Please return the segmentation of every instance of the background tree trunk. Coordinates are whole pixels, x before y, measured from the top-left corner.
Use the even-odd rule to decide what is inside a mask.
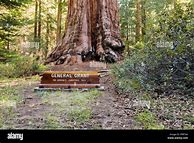
[[[38,2],[39,1],[35,0],[35,15],[34,19],[35,17],[34,28],[34,42],[38,41],[37,40],[37,31],[38,27],[37,29],[38,23]]]
[[[61,27],[62,13],[62,0],[58,0],[58,6],[57,19],[57,27],[56,40],[56,44],[58,44],[58,43],[61,39]]]
[[[42,8],[42,4],[41,0],[38,0],[38,4],[37,19],[37,35],[36,42],[38,42],[38,49],[36,51],[36,55],[35,53],[36,56],[37,61],[38,60],[42,57],[41,50],[41,33],[42,23],[41,18]]]
[[[46,35],[45,36],[46,42],[43,53],[45,54],[43,54],[45,59],[46,57],[47,59],[47,56],[49,48],[49,42],[50,28],[50,22],[49,18],[50,20],[49,10],[47,7],[46,21]]]
[[[142,30],[142,20],[141,5],[141,0],[136,0],[136,42],[140,41],[142,36],[142,32],[141,34]]]
[[[84,61],[93,60],[108,62],[115,62],[119,60],[121,56],[121,52],[123,51],[124,47],[123,43],[120,36],[119,21],[119,11],[118,4],[117,0],[69,0],[68,5],[68,13],[67,18],[66,31],[62,39],[58,44],[53,52],[49,56],[46,61],[46,63],[54,62],[57,64],[71,64],[80,63]]]
[[[41,7],[42,3],[41,5],[41,0],[39,0],[39,1],[38,5],[39,3],[38,7],[38,11],[39,9],[38,14],[38,41],[40,45],[41,37]]]
[[[146,0],[142,0],[141,4],[142,18],[142,33],[141,31],[142,35],[142,41],[145,41],[146,29],[146,17],[147,19],[146,14],[146,9],[145,4],[146,6]]]

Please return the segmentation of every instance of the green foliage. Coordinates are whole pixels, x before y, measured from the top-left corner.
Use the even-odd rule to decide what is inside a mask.
[[[127,47],[133,44],[135,40],[134,38],[135,26],[134,28],[135,22],[135,18],[134,20],[135,14],[135,1],[133,0],[121,0],[119,1],[120,5],[120,16],[121,30],[121,34],[126,46]]]
[[[4,62],[11,62],[13,58],[14,59],[18,57],[18,54],[16,52],[2,48],[0,48],[0,56],[1,58],[5,58],[7,60]]]
[[[84,109],[75,109],[69,112],[68,111],[68,115],[67,113],[69,119],[72,120],[73,120],[80,123],[84,122],[90,119],[92,114],[90,109],[86,109],[88,108]]]
[[[92,111],[90,107],[88,105],[93,102],[96,98],[102,95],[100,91],[96,90],[91,90],[87,92],[81,92],[77,91],[71,92],[63,92],[59,91],[51,92],[38,92],[38,96],[40,96],[43,101],[43,104],[45,104],[49,106],[52,106],[53,113],[50,120],[50,117],[48,122],[48,119],[46,119],[46,127],[54,128],[58,126],[55,125],[58,124],[62,117],[62,123],[64,120],[64,116],[72,123],[76,123],[76,125],[79,125],[84,122],[88,121],[91,117],[92,115]],[[71,125],[74,126],[76,126],[75,125]]]
[[[158,22],[158,17],[161,12],[166,10],[173,5],[173,1],[171,0],[141,0],[140,2],[142,6],[141,9],[141,26],[143,37],[141,37],[143,42],[148,41],[150,37],[150,36],[154,36],[153,33],[153,27],[155,27]],[[131,46],[136,45],[135,37],[136,33],[136,23],[137,19],[136,10],[136,0],[121,0],[119,1],[120,5],[120,15],[121,31],[122,39],[124,40],[126,47],[127,48],[129,48]],[[125,52],[129,52],[128,50]]]
[[[14,118],[15,115],[13,107],[9,107],[9,106],[5,108],[2,108],[1,106],[0,111],[0,128],[3,128],[7,123],[9,119],[10,121],[10,118]]]
[[[23,7],[24,7],[26,3],[30,2],[30,0],[22,0],[18,1],[10,0],[5,0],[7,1],[2,0],[1,2],[0,0],[0,8],[2,9],[0,13],[0,42],[3,43],[2,47],[9,46],[6,43],[15,41],[16,37],[20,35],[19,29],[25,24],[28,24],[27,19],[23,18],[22,15]],[[1,44],[0,47],[1,49]]]
[[[156,118],[155,114],[151,113],[153,112],[147,111],[143,111],[145,112],[141,112],[136,115],[135,119],[143,125],[145,129],[164,129],[164,126],[163,125],[159,125],[157,122],[157,118]]]
[[[38,74],[43,72],[47,70],[48,69],[45,65],[41,64],[40,64],[36,61],[34,61],[32,65],[32,70],[34,74]]]
[[[20,101],[21,101],[22,97],[21,99],[21,96],[19,96],[19,92],[18,91],[19,87],[15,88],[9,87],[4,87],[4,88],[0,90],[1,91],[0,96],[1,94],[0,98],[0,102],[3,103],[4,103],[5,107],[6,105],[10,106],[14,104],[9,104],[9,105],[5,103],[14,103],[14,102],[16,103]],[[1,105],[2,107],[2,104]]]
[[[11,123],[7,123],[10,119],[15,117],[15,114],[14,109],[16,108],[17,104],[23,100],[22,96],[19,96],[19,88],[21,87],[15,87],[15,88],[7,86],[6,86],[2,88],[0,88],[0,128],[3,128],[6,124],[10,124]]]
[[[171,10],[161,13],[158,21],[158,25],[152,31],[154,35],[153,37],[151,36],[149,40],[146,44],[137,43],[135,47],[136,47],[127,58],[122,65],[118,65],[113,69],[113,73],[117,78],[115,82],[117,86],[125,91],[138,90],[150,90],[154,91],[167,92],[178,91],[185,94],[193,94],[194,92],[193,88],[194,74],[194,47],[193,43],[194,39],[194,26],[193,22],[194,16],[193,10],[191,4],[185,5],[177,4],[175,8]],[[161,43],[167,43],[162,45]]]
[[[14,73],[13,75],[14,67],[14,65],[12,64],[0,64],[0,72],[1,70],[0,75],[1,78],[7,77],[8,78],[13,77]]]
[[[14,72],[15,76],[21,77],[20,76],[30,75],[32,70],[34,69],[32,69],[33,67],[33,63],[32,59],[31,59],[27,57],[20,57],[16,59],[13,63],[15,67],[15,74]]]
[[[45,123],[45,127],[43,128],[50,129],[57,129],[61,128],[60,122],[59,122],[58,118],[54,116],[49,114],[50,115],[46,115]]]
[[[34,38],[35,14],[35,1],[29,0],[1,0],[0,3],[0,10],[1,8],[0,15],[0,48],[5,48],[9,49],[16,50],[21,53],[21,51],[25,54],[30,54],[35,57],[39,60],[44,60],[47,56],[47,55],[56,45],[56,37],[55,33],[57,26],[57,7],[58,1],[48,0],[41,0],[41,11],[40,15],[41,31],[41,35],[40,40],[38,37],[37,42]],[[65,18],[66,13],[67,15],[67,10],[68,2],[64,0],[62,0],[62,19],[66,19]],[[38,47],[34,47],[34,42],[40,43]],[[62,20],[61,24],[63,28],[65,24],[65,20]],[[62,29],[61,33],[64,33],[64,29]]]
[[[192,124],[194,124],[194,116],[190,115],[188,115],[184,117],[184,121],[185,120],[191,123]]]
[[[143,42],[139,42],[139,40],[134,46],[135,49],[143,49],[144,47],[144,43]]]
[[[43,65],[38,63],[37,61],[30,57],[24,56],[19,55],[13,52],[5,52],[5,53],[1,55],[7,60],[5,63],[0,63],[0,78],[15,78],[23,76],[28,76],[41,73],[47,69],[47,67]]]
[[[24,4],[30,1],[31,0],[1,0],[0,3],[0,5],[6,6],[10,8],[22,6]]]
[[[135,90],[139,90],[143,88],[144,84],[143,85],[142,75],[138,73],[141,73],[139,72],[144,71],[144,68],[139,65],[141,65],[143,60],[144,60],[144,53],[136,50],[135,49],[131,55],[129,59],[129,57],[125,59],[124,63],[119,65],[115,65],[112,70],[112,74],[115,75],[116,79],[115,81],[114,81],[116,85],[119,89],[123,90],[123,92],[127,92]],[[139,68],[140,67],[142,68]]]

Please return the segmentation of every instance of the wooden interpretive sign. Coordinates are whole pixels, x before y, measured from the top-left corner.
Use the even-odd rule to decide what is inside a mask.
[[[39,84],[39,88],[61,88],[65,89],[78,88],[78,89],[83,88],[99,88],[100,86],[100,76],[98,72],[92,71],[48,71],[42,74],[41,83]]]

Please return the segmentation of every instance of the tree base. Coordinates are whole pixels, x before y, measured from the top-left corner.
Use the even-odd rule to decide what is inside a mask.
[[[60,43],[59,42],[54,51],[50,54],[45,63],[47,64],[54,61],[56,65],[63,64],[70,64],[70,65],[78,63],[78,64],[83,62],[92,60],[110,63],[113,63],[119,61],[123,55],[121,54],[124,50],[124,45],[121,39],[120,35],[119,22],[119,18],[118,5],[117,0],[111,0],[107,1],[103,0],[78,0],[69,0],[68,13],[67,17],[66,30],[65,34],[62,39]]]
[[[101,50],[104,52],[100,52],[97,54],[93,52],[92,51],[85,54],[83,51],[81,54],[77,53],[78,54],[74,54],[68,53],[70,54],[62,54],[61,56],[59,51],[57,53],[57,51],[50,55],[47,59],[45,63],[46,64],[50,64],[48,63],[54,62],[55,65],[62,65],[60,64],[69,65],[80,64],[84,62],[93,61],[97,61],[107,63],[114,63],[118,61],[122,60],[123,57],[121,53],[117,51],[116,52],[110,49],[106,50]],[[58,56],[59,54],[60,56]]]

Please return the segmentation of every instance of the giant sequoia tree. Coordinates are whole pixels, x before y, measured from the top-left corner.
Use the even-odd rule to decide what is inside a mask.
[[[56,62],[54,64],[71,64],[80,63],[84,61],[93,60],[108,62],[115,62],[119,60],[124,47],[123,43],[120,36],[119,23],[119,19],[118,4],[117,0],[69,0],[68,9],[67,21],[65,29],[65,33],[61,41],[58,42],[54,50],[49,56],[46,61],[46,63]]]

